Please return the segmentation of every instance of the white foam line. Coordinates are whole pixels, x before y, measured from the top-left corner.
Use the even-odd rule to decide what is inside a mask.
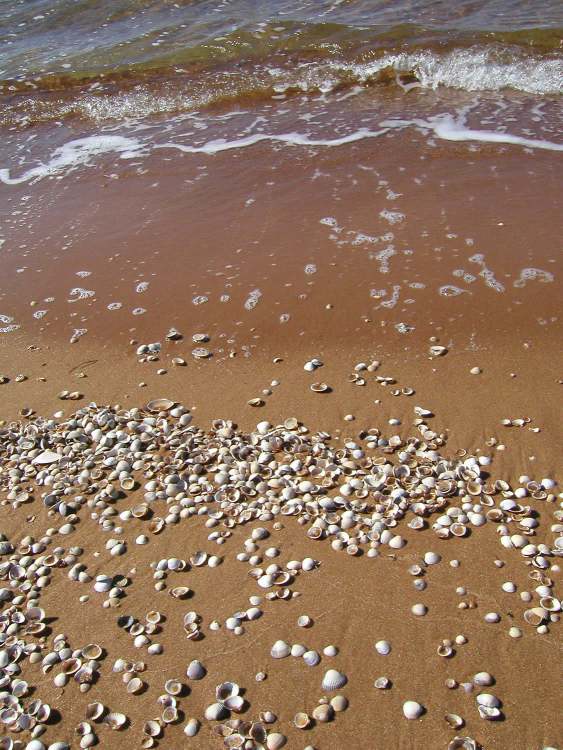
[[[366,128],[362,128],[348,135],[333,139],[312,139],[306,135],[298,133],[274,134],[256,134],[230,141],[222,139],[208,142],[200,146],[185,145],[172,142],[157,144],[153,148],[174,148],[187,153],[202,153],[211,155],[228,150],[248,147],[263,141],[271,141],[303,146],[315,146],[336,147],[368,138],[378,137],[388,132],[389,128],[373,131]]]
[[[413,126],[432,131],[439,138],[451,141],[473,141],[519,145],[525,147],[556,151],[563,151],[563,145],[549,141],[525,138],[507,133],[484,130],[469,129],[449,115],[425,120],[416,119],[412,120],[387,120],[380,123],[381,127],[392,128],[401,128]]]
[[[93,156],[114,152],[124,158],[133,154],[140,154],[141,145],[139,141],[121,136],[96,135],[70,141],[55,149],[51,155],[50,160],[28,170],[18,177],[10,177],[10,169],[0,169],[0,182],[9,185],[15,185],[36,180],[87,164]]]

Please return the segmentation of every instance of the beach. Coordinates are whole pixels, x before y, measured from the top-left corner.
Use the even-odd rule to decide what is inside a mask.
[[[380,4],[287,2],[252,10],[243,2],[163,7],[148,1],[135,10],[127,3],[90,15],[61,4],[29,12],[10,2],[2,12],[0,188],[0,748],[34,750],[87,747],[300,749],[401,748],[557,750],[563,512],[560,487],[562,363],[561,272],[561,23],[556,4],[544,3],[543,13],[524,1],[503,12],[461,2],[455,19],[446,6],[397,2],[392,18]]]

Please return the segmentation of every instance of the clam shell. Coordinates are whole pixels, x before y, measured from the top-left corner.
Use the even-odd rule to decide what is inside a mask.
[[[163,411],[167,411],[171,409],[175,406],[175,402],[165,398],[157,398],[159,399],[154,399],[148,402],[146,406],[147,410],[154,413],[158,413]]]
[[[391,651],[391,644],[387,641],[381,640],[376,642],[375,647],[376,651],[381,655],[388,655]]]
[[[391,682],[388,677],[383,676],[381,676],[374,681],[374,687],[378,689],[387,689],[391,686]]]
[[[419,703],[415,701],[410,700],[403,702],[403,713],[405,717],[410,720],[414,720],[419,718],[424,712],[424,707]]]
[[[205,710],[204,714],[205,718],[209,721],[218,721],[228,716],[228,711],[222,703],[217,702],[208,706]]]
[[[448,713],[444,717],[447,724],[453,729],[459,729],[463,727],[465,722],[464,722],[463,718],[456,714]]]
[[[199,680],[203,679],[206,675],[206,670],[202,663],[197,660],[193,660],[188,666],[186,673],[188,678],[192,680]]]
[[[162,733],[162,728],[160,722],[156,720],[149,720],[144,723],[142,731],[146,735],[152,737],[157,737]]]
[[[329,704],[323,704],[316,706],[312,713],[313,718],[318,722],[325,723],[331,721],[334,717],[334,711],[333,707]]]
[[[108,725],[112,730],[118,730],[122,728],[125,724],[127,720],[125,714],[117,712],[111,712],[106,715],[104,719],[104,723]]]
[[[102,647],[95,643],[90,643],[82,648],[82,656],[88,659],[92,659],[97,660],[102,654]]]
[[[200,725],[199,721],[195,718],[190,718],[187,722],[184,728],[184,734],[189,737],[193,737],[198,733]]]
[[[239,695],[240,688],[237,683],[231,682],[224,682],[216,687],[216,697],[217,701],[224,703],[229,699],[235,696]]]
[[[283,734],[275,732],[268,734],[266,741],[266,746],[267,750],[279,750],[287,743],[287,738]]]
[[[478,750],[478,746],[475,740],[469,737],[456,737],[448,744],[448,750]]]
[[[298,712],[294,717],[293,722],[296,727],[300,729],[307,729],[311,724],[311,719],[306,712]]]
[[[324,676],[321,683],[321,689],[326,692],[330,692],[334,690],[337,690],[343,687],[347,684],[347,679],[346,675],[334,669],[328,669]]]
[[[165,692],[169,695],[175,696],[181,693],[183,688],[182,684],[179,680],[171,679],[166,681],[164,686]]]
[[[321,382],[315,382],[310,385],[310,390],[317,393],[322,393],[327,392],[331,389],[330,388],[327,383]]]
[[[271,649],[271,656],[276,659],[280,659],[289,656],[291,652],[291,648],[287,643],[282,640],[277,640],[274,644]]]
[[[345,711],[349,704],[348,700],[345,696],[341,695],[337,695],[330,700],[330,704],[335,712],[339,713]]]
[[[312,667],[317,665],[320,663],[321,659],[320,655],[315,650],[310,650],[304,652],[302,657],[304,661],[307,665]]]

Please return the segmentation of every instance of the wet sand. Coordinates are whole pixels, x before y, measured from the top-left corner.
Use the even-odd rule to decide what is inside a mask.
[[[113,168],[12,189],[2,207],[4,224],[2,310],[22,327],[0,339],[0,374],[10,377],[0,388],[1,418],[9,423],[25,406],[46,417],[61,409],[65,418],[89,402],[134,408],[160,396],[182,403],[204,430],[214,418],[231,419],[245,432],[264,419],[275,425],[293,415],[314,431],[329,431],[336,446],[376,426],[385,435],[412,436],[415,404],[434,412],[430,427],[448,438],[442,453],[452,457],[459,449],[493,458],[490,474],[518,486],[519,476],[559,478],[561,463],[561,342],[557,167],[550,154],[467,144],[430,146],[404,138],[392,153],[383,140],[332,152],[274,150],[262,143],[252,148],[252,171],[244,168],[248,152],[146,163],[147,177],[127,165],[111,178]],[[431,529],[416,532],[400,524],[407,546],[395,551],[382,547],[378,558],[352,557],[306,537],[306,528],[288,516],[261,546],[281,548],[280,562],[312,556],[322,564],[296,579],[294,601],[265,601],[263,616],[238,637],[222,629],[189,642],[182,631],[182,614],[194,608],[207,624],[246,607],[258,588],[236,556],[251,528],[239,527],[217,553],[226,558],[217,569],[194,569],[173,579],[194,589],[193,598],[182,602],[154,589],[149,564],[164,557],[185,557],[199,549],[216,552],[202,517],[171,526],[143,547],[133,544],[147,522],[134,520],[126,523],[127,555],[113,559],[105,548],[107,538],[82,509],[75,533],[54,543],[84,547],[89,572],[129,575],[132,582],[117,609],[104,609],[91,584],[71,584],[62,570],[40,597],[53,633],[65,633],[74,649],[93,641],[106,648],[98,682],[82,696],[73,684],[59,691],[37,665],[25,665],[25,680],[61,714],[44,738],[69,740],[89,701],[98,700],[129,717],[126,733],[98,729],[101,747],[140,746],[142,721],[155,716],[165,680],[177,677],[187,684],[186,665],[197,657],[210,673],[178,701],[184,715],[201,718],[217,684],[228,679],[240,684],[250,707],[241,717],[250,720],[266,709],[274,711],[290,748],[446,747],[455,734],[474,737],[486,750],[556,746],[558,617],[542,635],[524,622],[520,591],[533,589],[528,566],[517,550],[504,550],[491,522],[460,539],[439,540]],[[331,722],[300,733],[290,722],[298,709],[311,712],[321,695],[321,675],[332,666],[346,673],[349,708]],[[7,502],[0,509],[3,533],[16,543],[27,533],[37,538],[62,519],[48,516],[38,497],[15,512]],[[482,669],[495,675],[494,693],[503,701],[503,721],[480,720],[473,695],[444,687],[447,676],[463,682]],[[166,618],[157,637],[165,653],[147,657],[114,622],[120,612],[140,618],[157,608]],[[295,658],[273,661],[268,652],[277,638],[320,650],[332,642],[340,653],[311,669]],[[145,660],[147,692],[131,697],[111,667],[117,657]],[[221,747],[206,721],[191,741],[182,734],[183,722],[167,726],[160,747]],[[556,488],[550,502],[526,499],[541,521],[533,542],[549,542],[558,504]],[[428,589],[417,593],[407,568],[429,549],[441,553],[443,561],[427,571]],[[348,382],[357,362],[382,362],[363,387]],[[427,712],[418,722],[404,720],[401,706],[406,699],[420,700]],[[209,360],[193,359],[191,335],[209,333]],[[162,341],[158,362],[138,362],[137,345]],[[435,655],[441,639],[468,638],[449,660]],[[461,714],[467,725],[456,732],[446,727],[445,712]],[[382,637],[393,643],[391,656],[379,657],[372,644]],[[130,508],[143,497],[140,489],[117,502],[116,509]],[[409,607],[422,600],[429,608],[427,617],[413,618]],[[460,610],[456,586],[466,586],[471,608]],[[372,682],[382,674],[392,678],[391,690],[375,690]],[[84,394],[79,401],[61,401],[56,395],[64,389]],[[310,614],[315,624],[304,631],[295,625],[300,614]],[[72,288],[94,290],[92,297],[73,302]],[[312,374],[302,368],[314,356],[325,364]],[[331,393],[312,393],[313,381],[326,381]],[[454,285],[463,291],[456,296],[441,296],[439,288]],[[171,325],[184,334],[180,341],[165,341]],[[502,426],[505,419],[530,418],[524,426]],[[254,289],[261,290],[255,308],[244,308]],[[491,610],[502,615],[497,625],[482,621]],[[444,356],[429,356],[433,343],[447,347]],[[392,396],[393,388],[412,387],[414,395]],[[503,581],[514,581],[519,593],[503,593]],[[541,269],[534,279],[520,279],[525,268]],[[379,214],[385,210],[404,215],[394,223]],[[559,565],[548,573],[559,592]],[[518,640],[507,635],[513,624],[524,631]],[[397,383],[381,385],[376,376],[392,377]],[[70,345],[74,329],[88,332]],[[258,409],[246,403],[254,397],[265,401]],[[178,355],[188,362],[184,368],[171,364]],[[260,669],[269,675],[263,683],[253,678]],[[141,281],[150,282],[145,293],[134,292]],[[209,297],[206,303],[193,305],[195,295]],[[116,311],[106,309],[113,300],[124,306]],[[48,309],[39,321],[31,313]],[[400,334],[399,323],[413,329]]]

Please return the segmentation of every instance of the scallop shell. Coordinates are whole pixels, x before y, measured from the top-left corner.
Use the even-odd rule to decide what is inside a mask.
[[[206,670],[202,663],[197,660],[193,660],[188,666],[186,673],[188,678],[192,680],[199,680],[203,679],[206,675]]]
[[[151,400],[147,403],[146,408],[149,412],[158,413],[164,411],[168,411],[175,406],[175,402],[165,398],[160,398]]]
[[[328,692],[342,688],[347,684],[347,679],[346,675],[334,669],[328,669],[322,680],[321,685],[322,690]]]

